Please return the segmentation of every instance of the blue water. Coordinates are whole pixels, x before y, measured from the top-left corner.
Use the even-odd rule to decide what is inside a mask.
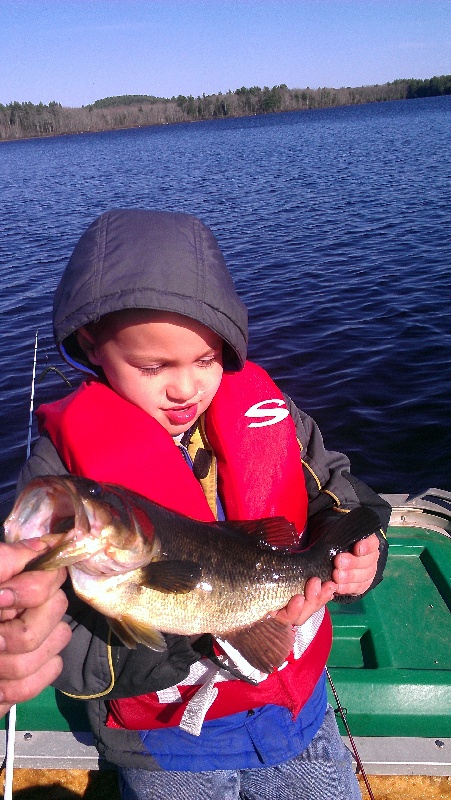
[[[75,386],[79,376],[62,365],[51,340],[51,296],[78,236],[96,216],[111,207],[140,207],[187,211],[198,215],[216,232],[241,296],[250,308],[251,357],[263,365],[284,390],[319,422],[327,447],[348,452],[354,473],[381,492],[417,492],[432,486],[451,490],[451,315],[449,309],[451,281],[451,96],[332,109],[6,143],[0,144],[0,305],[2,317],[0,359],[1,436],[0,489],[11,488],[25,458],[35,333],[39,329],[37,378],[47,366],[59,366]],[[35,405],[64,394],[68,389],[56,372],[48,372],[36,386]]]

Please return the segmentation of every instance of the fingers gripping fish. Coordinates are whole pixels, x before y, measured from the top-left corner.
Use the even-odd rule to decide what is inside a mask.
[[[42,536],[51,548],[27,565],[27,569],[40,570],[67,566],[77,595],[106,616],[112,629],[126,646],[133,647],[140,643],[156,650],[165,650],[166,644],[162,632],[191,636],[208,632],[227,640],[255,667],[269,673],[284,662],[293,642],[293,629],[269,614],[284,607],[293,595],[302,593],[307,580],[315,576],[330,581],[335,554],[351,549],[355,542],[372,534],[381,524],[374,511],[361,507],[341,516],[316,543],[304,551],[293,551],[298,538],[294,526],[282,517],[248,521],[201,522],[179,514],[124,488],[72,476],[62,477],[50,476],[35,479],[23,490],[4,526],[6,540],[10,542],[37,536]]]

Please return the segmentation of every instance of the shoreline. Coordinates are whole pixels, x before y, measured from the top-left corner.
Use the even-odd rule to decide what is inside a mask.
[[[395,98],[383,100],[376,100],[372,101],[319,106],[308,108],[293,108],[262,112],[257,112],[245,114],[232,114],[224,116],[180,120],[169,122],[156,122],[137,125],[121,125],[89,130],[62,131],[55,133],[47,133],[7,138],[0,138],[0,144],[47,139],[52,139],[60,137],[89,135],[126,130],[137,130],[143,128],[150,128],[175,126],[205,122],[218,122],[233,119],[246,119],[256,117],[267,117],[281,114],[302,113],[343,108],[361,107],[367,105],[380,104],[426,99],[430,98]],[[443,97],[449,95],[434,95]]]

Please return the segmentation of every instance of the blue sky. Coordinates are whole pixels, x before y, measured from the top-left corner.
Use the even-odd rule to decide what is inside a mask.
[[[426,78],[451,72],[451,0],[259,0],[0,0],[0,103],[56,100],[66,106],[83,106],[103,97],[125,94],[150,94],[165,97],[226,92],[243,86],[287,84],[289,88],[357,86],[408,77]]]

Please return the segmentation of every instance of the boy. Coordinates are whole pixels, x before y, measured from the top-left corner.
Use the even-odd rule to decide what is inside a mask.
[[[124,485],[169,507],[200,519],[241,519],[283,515],[295,523],[304,547],[341,514],[362,503],[376,507],[383,529],[388,522],[389,506],[350,474],[346,457],[325,451],[318,428],[275,385],[264,371],[246,361],[247,318],[212,232],[191,215],[139,210],[114,210],[100,216],[80,238],[56,292],[54,306],[54,334],[61,353],[70,364],[90,374],[92,379],[62,401],[38,409],[42,434],[20,480],[21,487],[34,475],[71,473]],[[88,712],[100,753],[118,766],[123,800],[151,798],[313,798],[350,800],[361,797],[348,754],[342,745],[331,709],[327,708],[324,668],[331,644],[331,624],[325,606],[329,600],[361,595],[380,581],[388,549],[382,531],[377,531],[349,552],[336,557],[333,579],[322,585],[316,577],[307,583],[304,593],[273,612],[296,627],[295,645],[285,664],[269,676],[255,670],[237,654],[207,634],[192,642],[188,637],[166,635],[168,651],[159,654],[142,646],[128,651],[109,632],[105,619],[68,592],[73,638],[64,653],[64,672],[54,685],[69,694],[88,700]]]

